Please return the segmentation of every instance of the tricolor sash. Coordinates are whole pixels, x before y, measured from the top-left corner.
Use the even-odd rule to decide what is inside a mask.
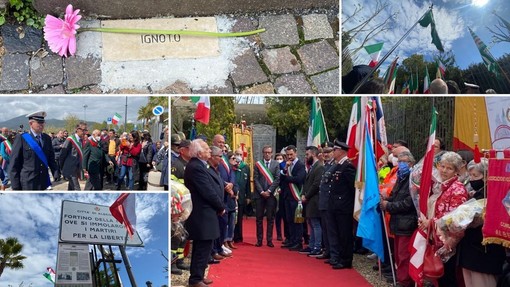
[[[6,138],[3,142],[3,143],[5,147],[6,153],[10,156],[12,152],[12,145]],[[6,159],[4,158],[2,162],[2,169],[4,169],[5,171],[7,164],[8,164]]]
[[[300,204],[301,200],[301,196],[302,190],[299,189],[297,185],[293,183],[289,183],[289,187],[291,191],[291,193],[295,200],[299,202]],[[290,169],[291,168],[287,169],[287,175],[290,176],[291,176]]]
[[[47,171],[48,168],[48,162],[46,156],[43,151],[42,149],[29,133],[23,133],[22,136],[30,147],[32,148],[38,157],[42,162]],[[50,177],[48,172],[47,179],[47,187],[51,186],[51,182]]]
[[[230,170],[228,161],[225,157],[224,155],[220,158],[222,159],[221,162],[220,162],[227,172],[229,174],[230,174]]]
[[[73,146],[77,151],[79,155],[81,162],[83,159],[83,153],[82,149],[81,142],[76,139],[75,135],[72,135],[67,138],[71,143]]]
[[[260,172],[264,177],[270,186],[272,184],[274,180],[273,176],[267,167],[261,159],[260,161],[256,162],[256,166]]]

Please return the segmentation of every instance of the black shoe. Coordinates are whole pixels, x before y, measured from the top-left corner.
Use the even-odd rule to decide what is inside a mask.
[[[254,245],[257,247],[261,247],[262,246],[262,242],[258,242]]]
[[[305,247],[307,248],[304,248],[300,250],[299,251],[300,254],[310,254],[312,251],[313,250],[309,247]]]
[[[312,250],[312,252],[311,252],[306,256],[311,257],[318,257],[322,255],[322,252],[319,250]]]
[[[121,190],[121,186],[119,185],[117,185],[116,190]]]
[[[320,260],[330,259],[330,255],[328,254],[323,254],[317,257],[316,258]]]
[[[270,240],[267,244],[267,246],[272,248],[273,246],[274,248],[274,245]]]
[[[277,241],[283,241],[283,240],[282,236],[277,236]]]
[[[352,264],[344,264],[338,263],[340,264],[333,265],[332,268],[335,269],[352,269]]]
[[[293,246],[291,244],[287,244],[283,243],[281,246],[281,248],[289,248]]]
[[[290,243],[288,239],[285,239],[283,242],[284,245],[289,245]]]
[[[171,274],[178,275],[182,275],[183,271],[176,266],[176,264],[172,264],[171,267]]]
[[[354,251],[355,254],[365,255],[369,253],[369,250],[363,247],[361,248],[360,248]]]
[[[208,264],[219,264],[220,262],[220,260],[218,260],[211,258],[208,262]]]
[[[326,264],[335,265],[337,265],[340,263],[338,261],[330,259],[327,260],[323,262]]]
[[[302,250],[302,246],[301,244],[297,244],[295,245],[290,247],[289,250],[290,251],[298,251]]]

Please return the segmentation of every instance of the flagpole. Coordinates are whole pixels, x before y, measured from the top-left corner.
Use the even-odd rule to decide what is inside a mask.
[[[120,245],[119,247],[124,263],[126,270],[127,273],[132,287],[137,287],[137,285],[134,276],[132,272],[132,267],[131,265],[128,257],[125,250],[125,246],[124,245]],[[126,236],[127,238],[127,233]]]
[[[323,103],[319,102],[321,104],[319,104],[321,112],[321,113],[323,124],[325,131],[326,137],[326,141],[329,142],[329,136],[328,134],[326,125],[324,116],[322,108],[322,104]]]
[[[376,127],[377,117],[377,104],[372,97],[372,107],[370,115],[370,118],[372,130],[371,133],[373,133],[373,144],[375,159],[378,160],[377,155],[377,131]],[[387,231],[387,225],[385,219],[385,211],[382,211],[381,213],[383,224],[384,232],[388,250],[389,258],[392,274],[393,282],[393,286],[396,286],[396,280],[395,267],[393,262],[392,255],[389,238]],[[376,175],[380,174],[379,173],[379,167],[376,161]],[[379,269],[381,275],[382,273],[380,259],[379,260]]]
[[[419,18],[419,19],[404,35],[385,55],[369,73],[356,85],[351,93],[354,94],[358,91],[360,87],[368,81],[368,80],[382,64],[391,54],[400,44],[410,33],[419,22],[425,15],[431,11],[433,6],[431,6],[428,11],[424,13],[422,17]]]

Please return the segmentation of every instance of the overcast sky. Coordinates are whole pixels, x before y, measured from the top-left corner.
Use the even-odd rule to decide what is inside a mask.
[[[110,206],[120,194],[103,193],[57,194],[0,194],[0,238],[15,237],[24,245],[22,254],[28,258],[23,262],[26,267],[21,270],[14,270],[6,268],[1,279],[1,287],[10,285],[17,286],[23,281],[24,286],[50,287],[54,285],[42,275],[48,266],[56,269],[57,246],[58,242],[62,200],[69,200]],[[136,228],[146,247],[127,247],[126,250],[133,268],[134,277],[139,286],[145,286],[145,282],[151,280],[156,287],[168,283],[164,269],[168,262],[161,256],[161,250],[169,258],[168,243],[168,194],[153,194],[145,193],[136,195]],[[129,280],[123,263],[120,267],[121,280],[128,286]],[[116,259],[121,259],[120,254],[115,246]]]
[[[113,116],[113,114],[118,113],[123,117],[122,123],[124,119],[126,100],[128,105],[127,116],[128,121],[136,122],[139,108],[147,104],[149,96],[135,96],[131,95],[127,96],[123,95],[116,96],[88,95],[84,96],[70,95],[49,96],[15,95],[0,95],[0,106],[2,111],[0,114],[0,121],[5,121],[18,116],[28,114],[40,110],[46,111],[48,115],[47,119],[64,119],[67,115],[72,114],[77,116],[81,119],[85,119],[85,110],[86,112],[86,121],[105,122],[107,118]],[[87,105],[86,109],[82,106]]]
[[[497,19],[492,13],[493,9],[497,11],[498,15],[510,21],[510,0],[488,0],[488,3],[481,7],[473,5],[474,0],[438,0],[432,1],[410,0],[387,0],[391,5],[378,17],[377,24],[393,12],[399,12],[395,19],[389,24],[390,30],[380,34],[366,44],[367,45],[384,42],[381,59],[427,10],[432,2],[434,5],[433,12],[439,36],[446,51],[453,50],[457,64],[460,68],[465,69],[471,64],[481,63],[482,59],[467,27],[469,27],[490,47],[491,34],[486,27],[494,28]],[[424,28],[418,25],[385,62],[382,71],[384,72],[386,68],[396,56],[400,57],[399,62],[415,53],[423,54],[427,61],[432,61],[432,56],[439,52],[431,42],[430,27]],[[363,5],[361,16],[366,17],[373,14],[375,7],[375,1],[369,0],[343,0],[342,5],[342,17],[352,14],[358,3]],[[490,51],[497,58],[510,51],[510,43],[499,43],[492,46]],[[364,49],[358,53],[358,60],[355,64],[369,64],[370,58]],[[359,24],[356,20],[344,24],[343,31]],[[355,39],[359,42],[366,35],[364,34]]]

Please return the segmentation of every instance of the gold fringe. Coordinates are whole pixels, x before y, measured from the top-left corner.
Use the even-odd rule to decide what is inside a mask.
[[[486,237],[488,238],[484,238],[482,242],[482,245],[493,244],[498,244],[503,246],[507,248],[510,248],[510,241],[501,238],[495,237]]]

